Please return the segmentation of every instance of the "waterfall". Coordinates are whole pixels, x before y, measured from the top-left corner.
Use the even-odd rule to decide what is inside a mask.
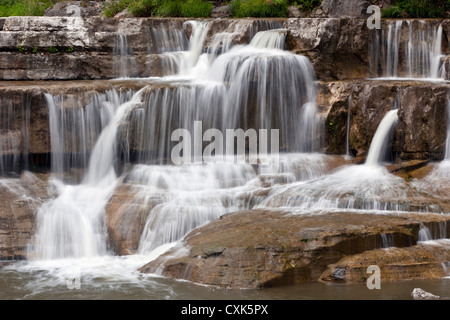
[[[388,19],[386,27],[381,30],[381,39],[378,34],[379,30],[374,38],[382,43],[372,46],[371,51],[371,69],[373,74],[375,68],[382,71],[374,73],[378,77],[397,78],[414,78],[443,79],[442,44],[443,29],[441,22],[433,22],[422,20],[406,20],[406,29],[402,20],[390,21]]]
[[[351,210],[358,210],[395,211],[408,209],[408,197],[403,179],[392,175],[380,164],[386,152],[392,131],[398,119],[397,112],[399,110],[395,109],[388,112],[383,118],[374,135],[366,162],[362,165],[354,165],[342,168],[331,174],[310,181],[294,183],[274,189],[271,193],[258,207],[265,208],[275,208],[286,207],[299,213],[314,211],[327,212],[344,209]]]
[[[385,61],[386,59],[386,68],[385,72],[387,77],[398,77],[398,61],[399,57],[400,35],[402,25],[402,21],[400,20],[395,23],[395,27],[393,24],[389,24],[388,26],[386,44]]]
[[[64,180],[69,174],[71,169],[77,168],[82,169],[87,169],[91,151],[102,131],[110,121],[119,105],[124,103],[131,98],[131,92],[120,93],[115,90],[109,90],[104,93],[98,93],[88,97],[78,97],[68,96],[66,97],[58,95],[54,96],[48,93],[45,94],[49,116],[50,140],[52,150],[51,155],[51,160],[52,174],[60,179]]]
[[[164,159],[171,147],[168,137],[173,130],[180,127],[194,133],[194,121],[201,121],[204,130],[215,128],[223,132],[229,128],[281,129],[281,143],[287,151],[313,152],[318,148],[314,138],[318,131],[318,120],[315,99],[314,71],[306,58],[283,51],[286,32],[280,29],[260,32],[256,34],[250,44],[227,48],[219,56],[216,48],[204,52],[200,49],[208,28],[207,24],[193,23],[189,51],[183,55],[189,59],[189,68],[181,68],[180,76],[188,75],[194,82],[171,88],[160,88],[151,91],[144,101],[143,107],[135,110],[131,115],[144,139],[131,144],[140,144],[140,148],[155,150],[160,159]],[[205,166],[192,165],[155,167],[151,166],[140,166],[133,171],[133,175],[146,176],[151,173],[152,180],[145,180],[142,197],[148,192],[148,188],[165,194],[165,201],[153,208],[149,214],[139,245],[139,253],[149,252],[157,247],[180,239],[192,229],[216,219],[226,212],[248,209],[250,189],[262,182],[254,182],[256,174],[253,168],[226,163],[219,166],[210,163]],[[251,122],[248,114],[258,114]],[[235,181],[230,186],[227,181]],[[186,179],[188,186],[182,183]],[[141,155],[140,162],[145,162]]]
[[[0,177],[11,176],[16,176],[20,174],[21,170],[28,170],[29,139],[30,117],[31,104],[28,97],[25,96],[22,103],[18,105],[14,104],[10,99],[4,99],[0,98]]]
[[[288,29],[273,29],[275,30],[262,31],[257,33],[254,37],[250,43],[250,45],[256,48],[276,49],[285,50],[285,41]]]
[[[256,33],[249,44],[228,47],[219,54],[219,49],[207,50],[206,35],[210,27],[209,22],[189,21],[184,24],[192,28],[188,49],[184,51],[163,53],[172,56],[178,69],[176,75],[158,79],[136,93],[123,94],[112,90],[87,97],[80,101],[65,97],[46,95],[50,118],[53,178],[51,182],[59,196],[45,203],[38,211],[35,244],[37,257],[48,259],[79,257],[93,257],[107,254],[107,237],[105,223],[105,206],[118,181],[118,153],[131,152],[125,157],[138,163],[126,173],[126,182],[136,187],[136,201],[147,202],[150,195],[160,195],[162,202],[151,206],[139,244],[139,252],[146,254],[160,246],[179,240],[192,229],[218,218],[225,213],[249,208],[253,192],[262,186],[263,181],[257,178],[257,173],[251,164],[220,163],[172,165],[168,159],[175,142],[170,139],[175,129],[183,128],[194,134],[196,121],[202,124],[201,136],[207,129],[217,129],[223,132],[230,129],[279,129],[282,152],[315,152],[318,148],[317,136],[320,131],[320,121],[315,103],[316,93],[314,70],[307,58],[284,51],[286,30],[280,28]],[[78,185],[69,185],[64,182],[65,173],[75,167],[83,168],[84,174]],[[126,36],[119,35],[119,56],[130,56],[131,49],[127,48]],[[279,157],[283,162],[280,171],[288,171],[299,164],[284,157]],[[288,177],[293,180],[315,174],[307,172]],[[315,160],[319,171],[323,170],[323,162]],[[129,69],[121,65],[121,75]],[[277,174],[267,169],[265,174]]]
[[[42,205],[37,212],[37,227],[35,239],[35,253],[38,258],[45,259],[76,258],[101,256],[107,254],[106,242],[107,238],[104,217],[104,208],[115,186],[117,178],[114,168],[117,128],[119,123],[132,107],[140,103],[140,97],[144,88],[139,91],[128,101],[116,107],[107,124],[103,129],[94,147],[83,183],[76,185],[66,185],[58,179],[51,181],[58,194],[56,198],[50,200]],[[56,170],[60,170],[65,164],[58,154],[55,164]],[[50,110],[54,110],[53,99],[47,96]],[[59,148],[63,143],[53,137],[52,142],[57,142],[55,147]],[[56,126],[57,120],[52,129],[63,129]],[[75,118],[82,121],[86,118]]]
[[[365,164],[371,166],[377,166],[383,159],[385,155],[389,145],[389,140],[391,132],[395,125],[398,120],[398,110],[395,109],[388,112],[384,117],[378,127],[372,140],[369,150],[367,158]]]
[[[350,152],[349,140],[350,124],[350,112],[352,95],[350,93],[349,99],[348,97],[347,117],[346,136],[346,152],[345,154],[346,158],[350,158],[351,157]]]
[[[446,140],[445,151],[444,160],[446,161],[450,161],[450,99],[447,99],[447,133]]]
[[[133,77],[137,76],[137,67],[132,48],[128,44],[127,34],[119,33],[117,38],[117,42],[113,52],[114,56],[113,63],[113,70],[116,77],[121,78],[126,78]]]

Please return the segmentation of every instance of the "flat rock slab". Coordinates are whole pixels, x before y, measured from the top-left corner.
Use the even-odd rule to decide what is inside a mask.
[[[339,261],[345,257],[382,248],[384,244],[384,239],[388,238],[392,246],[404,248],[416,245],[421,225],[426,226],[430,229],[443,228],[448,236],[449,231],[446,222],[450,220],[450,215],[402,213],[394,214],[356,213],[346,212],[322,214],[294,215],[278,210],[250,210],[224,215],[220,219],[193,231],[187,235],[182,243],[157,259],[139,268],[142,273],[157,273],[170,278],[183,279],[198,283],[229,288],[258,288],[318,281],[328,266]]]

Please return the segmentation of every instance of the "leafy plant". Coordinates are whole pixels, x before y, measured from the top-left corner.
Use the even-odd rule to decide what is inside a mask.
[[[37,49],[38,51],[37,47],[33,47],[32,52],[33,54],[37,53]]]
[[[24,53],[25,51],[25,47],[23,45],[19,45],[17,48],[20,53]]]
[[[66,53],[70,53],[74,52],[74,50],[73,46],[71,46],[69,47],[64,50]]]
[[[49,47],[48,50],[49,53],[57,53],[59,50],[55,47]]]
[[[181,1],[177,0],[160,0],[157,5],[157,7],[154,13],[158,16],[167,17],[181,17]]]
[[[184,17],[194,17],[192,18],[209,17],[211,14],[211,10],[212,12],[213,5],[210,1],[196,0],[187,0],[187,1],[181,4],[181,16]]]
[[[383,9],[382,12],[382,16],[386,18],[400,18],[404,17],[415,18],[440,18],[444,17],[446,11],[450,9],[450,0],[397,0],[393,5]]]
[[[106,17],[112,17],[116,15],[118,13],[124,10],[131,4],[135,1],[133,0],[114,0],[110,2],[104,2],[103,5],[103,12]]]
[[[52,0],[2,0],[0,3],[0,16],[4,17],[13,16],[42,16],[47,8],[52,6],[53,4]]]
[[[288,13],[288,2],[285,0],[249,0],[245,1],[239,0],[233,0],[231,4],[231,9],[233,17],[287,17]]]
[[[128,7],[128,9],[133,16],[140,17],[147,17],[151,16],[156,9],[157,7],[157,2],[154,0],[142,0],[140,1],[135,1],[131,3]]]

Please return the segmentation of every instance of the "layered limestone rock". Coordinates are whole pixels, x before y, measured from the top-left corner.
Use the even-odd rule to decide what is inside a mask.
[[[321,133],[324,144],[324,152],[332,154],[345,154],[347,146],[350,154],[362,160],[366,156],[376,129],[388,110],[398,108],[399,121],[396,127],[396,132],[391,142],[392,160],[402,161],[419,160],[425,161],[442,159],[444,155],[447,127],[447,84],[412,81],[368,81],[351,81],[319,82],[318,89],[317,103],[323,119],[325,131]],[[41,155],[33,160],[40,166],[45,165],[37,158],[44,160],[51,151],[50,141],[49,115],[45,92],[61,97],[60,108],[66,109],[77,108],[84,108],[93,101],[95,94],[103,93],[112,88],[136,91],[147,84],[150,88],[169,87],[173,84],[162,84],[149,80],[134,80],[132,81],[81,81],[57,83],[53,82],[6,82],[0,83],[1,102],[4,107],[1,114],[3,153],[26,158]],[[149,146],[145,149],[136,137],[136,123],[130,118],[122,125],[118,135],[121,145],[126,145],[130,152],[155,152]],[[77,152],[71,149],[72,144],[69,140],[66,145],[67,152]],[[66,137],[72,137],[69,131]]]
[[[364,214],[342,212],[312,215],[294,215],[278,210],[269,211],[261,210],[252,210],[224,215],[220,219],[200,228],[194,230],[185,237],[181,245],[171,250],[154,261],[140,268],[141,273],[155,272],[167,277],[192,281],[198,283],[229,288],[258,288],[315,281],[319,280],[330,265],[357,254],[369,254],[383,247],[383,238],[389,237],[391,246],[413,249],[417,242],[421,225],[432,225],[450,220],[450,215],[425,214],[421,215],[399,214]]]
[[[288,49],[308,57],[311,61],[318,78],[321,80],[344,80],[368,77],[368,47],[370,39],[370,31],[367,27],[365,19],[319,18],[303,18],[301,19],[291,18],[286,20],[284,25],[289,31],[287,42]]]
[[[313,10],[310,17],[318,17],[337,18],[341,17],[356,18],[367,18],[371,15],[367,13],[367,8],[375,3],[380,7],[387,6],[393,3],[393,1],[389,0],[374,1],[364,0],[349,0],[345,1],[339,0],[322,0],[319,6]]]
[[[336,263],[329,265],[320,278],[320,281],[331,282],[360,283],[364,283],[370,275],[367,271],[370,265],[377,265],[380,269],[381,281],[387,282],[416,279],[439,279],[447,276],[445,262],[449,261],[450,257],[450,249],[448,240],[441,240],[428,243],[420,243],[414,246],[403,248],[397,248],[393,247],[385,249],[379,249],[345,257]]]
[[[449,86],[445,82],[437,83],[422,81],[409,81],[387,80],[382,81],[369,80],[353,81],[324,82],[319,85],[318,96],[318,104],[325,113],[326,121],[325,125],[326,145],[326,152],[341,154],[345,154],[347,138],[350,155],[361,157],[366,155],[375,132],[386,112],[392,109],[398,109],[399,120],[391,145],[393,158],[403,161],[416,160],[441,160],[444,156],[447,131],[447,97]]]
[[[184,23],[190,19],[182,18],[165,19],[161,18],[132,18],[76,17],[48,16],[50,17],[9,17],[0,19],[0,80],[65,80],[88,79],[108,79],[122,77],[139,77],[162,76],[166,74],[163,66],[171,58],[164,54],[187,50],[192,25]],[[216,35],[225,32],[230,33],[233,39],[233,44],[247,43],[256,32],[282,25],[282,19],[209,19],[209,28],[205,46],[210,45]]]

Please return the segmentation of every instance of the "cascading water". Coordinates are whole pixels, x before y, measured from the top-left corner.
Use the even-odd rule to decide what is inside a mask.
[[[113,52],[114,56],[114,61],[113,68],[114,73],[117,78],[122,78],[137,77],[137,67],[135,59],[133,55],[133,51],[128,44],[127,35],[119,32],[116,45]]]
[[[145,88],[139,91],[128,101],[120,105],[115,105],[113,110],[107,109],[109,120],[99,136],[91,155],[83,183],[73,186],[64,184],[59,180],[52,180],[58,194],[56,198],[44,203],[37,213],[37,227],[35,241],[35,254],[37,258],[44,259],[78,258],[100,256],[106,254],[106,235],[104,211],[106,203],[114,189],[117,178],[114,165],[116,145],[116,136],[118,124],[131,109],[140,103],[141,93]],[[61,170],[65,165],[61,156],[55,155],[55,170]],[[51,113],[55,113],[54,99],[47,95],[48,104]],[[60,148],[65,145],[62,141],[53,136],[54,148]],[[53,129],[61,130],[57,116],[53,114]],[[77,119],[82,122],[87,119],[82,117]],[[76,135],[80,132],[72,132]],[[64,151],[58,150],[61,154]]]
[[[393,21],[387,20],[387,24],[381,31],[381,36],[378,34],[379,30],[375,36],[375,43],[371,48],[371,72],[373,77],[390,78],[404,78],[437,79],[443,79],[443,74],[444,70],[442,58],[442,35],[443,31],[442,24],[438,21],[433,23],[425,20],[406,20],[406,23],[402,20]]]
[[[335,210],[358,210],[362,209],[366,210],[387,211],[406,210],[405,204],[408,196],[405,183],[401,178],[390,175],[381,164],[384,155],[391,138],[392,129],[397,121],[397,110],[391,110],[384,117],[376,131],[366,160],[363,165],[353,165],[342,168],[333,173],[314,180],[287,185],[273,190],[269,196],[259,206],[265,208],[287,207],[297,212],[323,211],[328,212]]]
[[[389,112],[380,124],[374,137],[365,163],[339,169],[330,174],[326,156],[318,153],[322,129],[315,102],[316,92],[314,71],[307,58],[284,51],[286,32],[276,21],[268,26],[247,27],[248,44],[242,44],[240,29],[247,20],[237,21],[223,33],[208,39],[209,23],[197,21],[184,24],[192,29],[189,42],[181,30],[154,27],[149,34],[151,44],[159,41],[159,48],[148,49],[148,53],[164,56],[162,74],[171,75],[159,78],[140,79],[129,87],[149,86],[135,93],[133,89],[125,93],[113,89],[77,99],[61,95],[45,95],[50,118],[52,176],[49,184],[57,196],[38,207],[36,219],[37,231],[30,248],[30,256],[46,263],[37,266],[65,281],[74,275],[73,271],[92,283],[99,279],[124,279],[128,283],[136,282],[141,288],[144,276],[136,272],[137,268],[150,261],[196,228],[219,218],[225,213],[256,208],[274,208],[294,213],[305,213],[343,211],[391,211],[408,210],[409,191],[404,179],[389,174],[383,164],[383,157],[397,119],[396,110]],[[279,129],[281,153],[269,154],[279,162],[278,170],[258,164],[208,163],[173,165],[170,152],[178,141],[171,141],[173,131],[182,127],[193,134],[196,130],[196,123],[201,123],[201,138],[209,128],[224,132],[228,129]],[[110,236],[106,219],[116,219],[105,214],[108,203],[118,190],[117,186],[130,188],[130,202],[126,214],[139,217],[142,229],[136,250],[126,257],[116,257],[109,241],[119,241]],[[402,24],[398,23],[390,28],[389,68],[391,77],[401,77],[398,46]],[[119,36],[117,56],[125,57],[122,71],[116,69],[118,77],[130,77],[132,50],[126,45],[127,36]],[[6,136],[11,145],[0,146],[2,154],[22,143],[17,128],[9,127]],[[381,234],[383,248],[389,248],[395,244],[393,233]],[[346,153],[349,154],[350,111],[348,112]],[[424,227],[419,234],[421,242],[430,242]],[[71,171],[80,171],[81,178],[73,180]],[[420,69],[411,62],[409,74]],[[43,284],[35,281],[28,285],[38,287]],[[126,78],[120,84],[134,81]],[[132,224],[122,228],[134,228]]]
[[[317,149],[316,136],[320,122],[315,106],[314,71],[306,58],[283,51],[286,30],[278,29],[256,33],[249,45],[231,47],[219,54],[202,50],[209,24],[191,21],[192,33],[188,50],[177,55],[179,69],[176,77],[161,78],[155,82],[156,86],[143,89],[132,96],[119,94],[114,90],[95,95],[87,105],[69,107],[62,97],[46,95],[50,116],[52,155],[53,184],[59,195],[46,203],[38,210],[35,243],[35,256],[44,259],[95,257],[107,254],[107,239],[104,210],[117,182],[116,166],[118,150],[117,141],[120,127],[120,140],[126,137],[127,147],[138,151],[137,155],[125,157],[141,163],[127,174],[127,183],[136,186],[136,201],[146,202],[150,193],[160,194],[163,200],[149,212],[139,246],[140,254],[148,254],[159,246],[179,240],[192,229],[220,217],[223,213],[249,208],[255,191],[268,181],[259,179],[252,165],[218,164],[174,166],[166,163],[172,146],[171,134],[175,129],[184,128],[194,133],[194,122],[201,122],[204,130],[216,128],[224,132],[228,129],[280,129],[282,148],[287,151],[300,152],[312,152]],[[86,170],[79,185],[66,185],[59,179],[74,166]],[[280,170],[286,174],[292,169],[296,161],[287,160]],[[289,176],[290,181],[315,175],[310,173],[303,175],[296,174]],[[322,171],[321,162],[316,160],[318,171]],[[256,114],[252,121],[247,114]],[[120,37],[123,47],[126,38]],[[277,174],[266,170],[265,174]],[[180,183],[185,176],[186,184]],[[160,83],[171,84],[161,87]]]
[[[4,99],[0,98],[0,155],[0,177],[12,176],[16,176],[20,174],[21,169],[28,170],[29,137],[30,111],[31,108],[29,99],[25,97],[24,101],[18,106],[13,105],[10,100]]]
[[[371,166],[378,166],[385,156],[388,148],[390,134],[395,125],[398,120],[398,110],[395,109],[388,112],[380,123],[378,128],[372,140],[368,154],[365,164]]]

